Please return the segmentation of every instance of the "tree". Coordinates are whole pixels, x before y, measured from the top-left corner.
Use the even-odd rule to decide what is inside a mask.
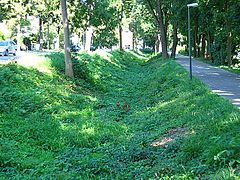
[[[147,0],[147,2],[149,6],[149,8],[155,19],[158,25],[161,37],[162,53],[162,54],[164,58],[168,58],[167,45],[167,34],[166,30],[167,30],[166,26],[166,22],[164,22],[164,14],[162,4],[162,0],[150,1],[152,0]],[[156,4],[153,4],[154,3]]]
[[[8,8],[6,5],[8,2],[8,0],[1,0],[0,5],[0,22],[1,22],[5,19],[6,19],[8,14],[4,12],[6,12]]]
[[[64,42],[65,58],[65,74],[70,77],[73,78],[73,73],[71,57],[70,51],[69,34],[69,24],[68,20],[67,9],[66,0],[61,0],[62,17],[63,24],[64,30]]]
[[[3,12],[7,12],[9,13],[5,13],[4,18],[7,19],[15,19],[17,30],[17,38],[18,50],[20,50],[21,38],[21,20],[26,17],[27,14],[29,10],[29,2],[26,0],[10,0],[12,1],[3,0],[0,5],[1,5],[1,9],[5,9],[4,10]]]
[[[93,43],[98,47],[108,47],[116,44],[115,31],[119,23],[118,19],[117,8],[115,5],[116,1],[106,0],[98,0],[94,1],[90,0],[85,0],[87,1],[70,1],[73,5],[70,7],[71,17],[70,16],[71,22],[71,30],[75,32],[79,35],[83,34],[84,40],[82,41],[86,41],[86,33],[88,29],[92,29],[93,31]],[[89,47],[85,49],[90,49],[90,45],[88,42],[89,46]]]
[[[196,10],[192,12],[192,22],[191,26],[193,30],[193,43],[194,51],[193,56],[197,57],[201,56],[210,60],[216,64],[228,64],[230,67],[233,63],[233,56],[238,53],[239,37],[239,20],[240,14],[239,10],[240,6],[240,1],[236,0],[221,0],[217,1],[213,0],[199,0],[199,6]],[[182,12],[184,13],[179,14],[178,22],[179,24],[179,29],[182,35],[187,36],[186,26],[187,22],[186,13]]]

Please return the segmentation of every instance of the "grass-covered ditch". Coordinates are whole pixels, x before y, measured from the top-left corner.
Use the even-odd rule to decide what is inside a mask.
[[[42,64],[33,68],[13,64],[5,65],[0,65],[0,179],[125,179],[237,179],[240,175],[240,111],[226,100],[214,94],[198,80],[189,81],[187,72],[172,60],[163,60],[160,56],[146,57],[138,53],[116,51],[111,53],[97,54],[85,54],[75,55],[73,60],[75,77],[73,81],[63,76],[64,68],[63,54],[53,54],[46,57]]]

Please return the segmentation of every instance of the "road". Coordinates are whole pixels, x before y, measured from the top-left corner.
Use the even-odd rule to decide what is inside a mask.
[[[23,51],[19,51],[21,52],[17,52],[17,56],[10,55],[8,56],[0,56],[0,64],[4,64],[15,61],[16,62],[29,61],[32,59],[36,58],[38,54],[39,55],[44,55],[52,53],[50,52],[39,52],[29,51],[27,52]]]
[[[193,59],[193,75],[197,77],[211,88],[213,92],[214,92],[232,101],[232,103],[240,108],[240,75],[235,74],[219,68],[207,64]],[[186,69],[189,70],[189,58],[185,56],[179,55],[176,57],[176,61],[182,66]]]
[[[0,56],[0,64],[4,64],[12,61],[20,57],[18,56],[8,55],[10,56]]]
[[[0,56],[0,64],[4,64],[15,61],[16,62],[20,61],[25,58],[29,56],[30,55],[34,54],[35,53],[28,51],[30,52],[21,51],[16,53],[18,54],[15,56],[11,55],[7,56]]]

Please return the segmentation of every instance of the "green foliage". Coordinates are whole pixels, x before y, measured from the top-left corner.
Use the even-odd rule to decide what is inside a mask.
[[[155,52],[153,50],[149,48],[144,48],[146,49],[141,49],[140,51],[145,54],[151,54]]]
[[[23,37],[23,44],[27,47],[28,47],[29,50],[31,50],[31,46],[33,43],[37,43],[38,38],[39,34],[34,35],[36,34],[31,34],[27,37]]]
[[[117,44],[117,40],[115,32],[115,30],[118,24],[118,20],[115,8],[113,6],[111,1],[107,0],[96,1],[86,0],[88,1],[83,1],[75,2],[74,5],[70,6],[70,13],[71,11],[70,17],[71,21],[72,29],[75,32],[79,32],[79,30],[82,34],[88,27],[94,27],[94,36],[93,40],[94,42],[94,46],[99,47],[105,47],[110,48],[115,45]]]
[[[0,31],[0,40],[5,40],[6,39],[3,33]]]
[[[240,176],[240,145],[239,131],[240,119],[240,111],[226,100],[212,93],[196,78],[190,84],[187,72],[171,60],[165,60],[158,56],[154,56],[150,59],[140,53],[115,51],[111,53],[87,54],[83,53],[73,57],[75,79],[71,81],[64,76],[64,59],[63,54],[51,54],[46,59],[46,67],[51,73],[42,73],[35,69],[29,69],[16,65],[0,65],[0,176],[4,179],[30,179],[35,178],[48,179],[193,179],[236,178]]]
[[[237,74],[240,74],[240,60],[237,61],[239,62],[237,62],[233,65],[231,67],[227,66],[219,66],[222,68]]]
[[[95,32],[93,46],[97,48],[97,47],[104,48],[104,47],[107,48],[112,48],[112,47],[117,45],[118,41],[118,40],[114,32],[110,30],[103,29],[103,31],[101,28],[100,30],[96,30]]]
[[[186,49],[182,49],[178,51],[180,52],[179,53],[186,56],[189,56],[189,51]]]

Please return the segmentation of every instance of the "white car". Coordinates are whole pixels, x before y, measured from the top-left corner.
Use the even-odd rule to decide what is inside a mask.
[[[15,42],[10,40],[8,41],[0,41],[0,55],[7,56],[10,54],[11,54],[15,56],[16,56],[17,46]]]

